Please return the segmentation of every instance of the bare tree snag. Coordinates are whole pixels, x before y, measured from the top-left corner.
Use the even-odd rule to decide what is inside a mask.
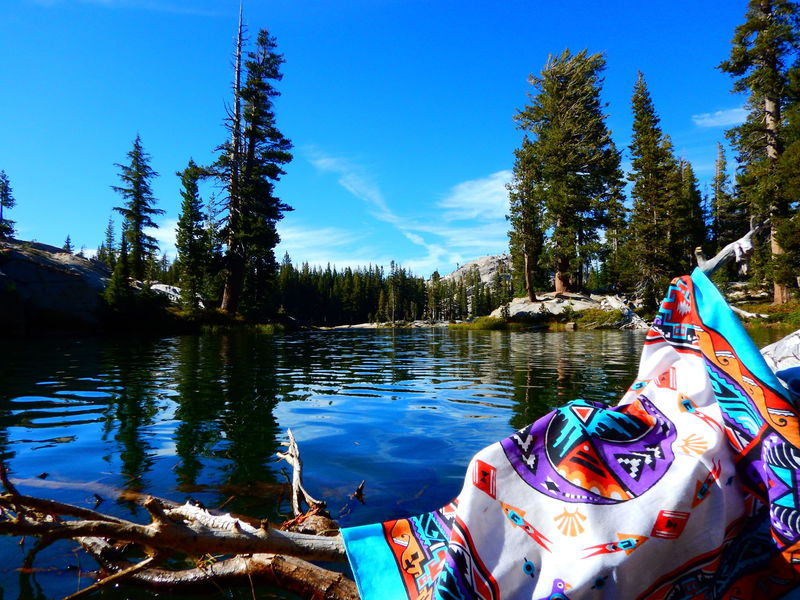
[[[230,232],[228,236],[228,252],[226,258],[226,266],[227,270],[221,305],[221,310],[230,313],[235,313],[238,307],[244,268],[243,248],[236,236],[242,217],[241,213],[240,182],[240,167],[242,148],[241,88],[243,31],[242,16],[242,5],[240,5],[234,62],[233,105],[232,115],[230,112],[231,147],[229,152],[230,164],[230,171],[228,185],[228,228]]]
[[[287,433],[289,440],[287,451],[276,453],[280,460],[284,460],[293,467],[292,488],[292,505],[294,516],[297,517],[302,514],[301,507],[301,502],[305,501],[309,509],[318,508],[324,508],[325,503],[317,500],[312,497],[303,486],[302,481],[302,462],[297,444],[291,429],[287,429]]]
[[[750,224],[750,230],[741,238],[727,245],[721,250],[711,259],[706,259],[701,248],[699,247],[695,249],[695,255],[699,268],[709,277],[720,268],[734,259],[739,264],[740,272],[744,275],[747,271],[747,266],[749,257],[752,253],[753,249],[752,237],[766,227],[767,223],[755,225],[755,219],[751,217]]]

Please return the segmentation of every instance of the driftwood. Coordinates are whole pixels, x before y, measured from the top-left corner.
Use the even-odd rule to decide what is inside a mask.
[[[747,274],[749,259],[753,251],[752,237],[767,227],[769,221],[756,225],[755,218],[751,217],[749,230],[744,236],[722,248],[712,259],[706,259],[701,247],[695,248],[695,255],[699,268],[709,277],[720,268],[733,260],[739,265],[739,271],[742,275]],[[748,312],[732,305],[730,307],[735,313],[744,318],[767,318],[769,315]]]
[[[752,238],[767,226],[768,222],[756,224],[754,216],[750,218],[750,230],[743,236],[737,240],[725,246],[712,259],[706,259],[701,248],[699,247],[695,249],[695,255],[699,268],[709,277],[716,271],[723,266],[734,259],[739,266],[740,274],[746,274],[748,267],[748,260],[753,251],[753,245]]]
[[[769,315],[765,314],[757,313],[753,313],[744,310],[730,304],[729,306],[733,312],[744,318],[750,319],[753,318],[768,318]]]
[[[288,447],[286,452],[278,452],[277,456],[288,463],[293,467],[292,486],[292,505],[294,516],[297,517],[302,514],[301,507],[301,502],[305,501],[310,510],[324,508],[324,503],[313,498],[302,485],[302,462],[297,444],[291,429],[287,429],[287,432],[289,440]]]
[[[26,567],[31,566],[38,551],[59,539],[74,539],[99,562],[101,569],[99,581],[67,598],[71,600],[91,594],[98,588],[123,581],[168,590],[259,582],[279,586],[305,598],[329,598],[335,600],[358,600],[355,584],[343,574],[319,567],[309,561],[342,562],[346,560],[343,543],[337,526],[324,509],[324,503],[313,499],[302,485],[300,456],[294,436],[289,432],[289,449],[280,456],[294,466],[292,485],[295,518],[278,528],[265,521],[224,513],[216,513],[191,503],[179,504],[151,496],[137,495],[127,498],[142,505],[149,514],[150,523],[142,524],[102,513],[97,510],[21,494],[0,462],[0,476],[5,492],[0,495],[0,534],[38,537],[39,541],[26,559]],[[185,569],[171,570],[160,567],[165,559],[183,557],[194,564]],[[306,513],[298,512],[301,497],[310,505]],[[118,547],[119,543],[126,545],[124,554]]]

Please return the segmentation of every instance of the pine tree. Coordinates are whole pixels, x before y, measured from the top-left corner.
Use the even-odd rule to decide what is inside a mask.
[[[629,229],[628,224],[631,212],[624,206],[624,196],[622,180],[620,176],[620,180],[610,193],[607,214],[607,223],[605,229],[605,237],[602,255],[601,271],[599,285],[604,287],[609,286],[616,288],[622,283],[627,266],[630,262],[630,257],[627,253],[627,246],[626,242],[629,236]]]
[[[427,300],[426,305],[428,318],[432,321],[438,321],[442,319],[442,309],[441,305],[442,299],[442,288],[441,277],[438,270],[434,270],[428,283],[427,288]]]
[[[73,244],[72,244],[70,235],[68,234],[66,239],[62,248],[63,251],[69,254],[73,254],[74,250]]]
[[[98,248],[96,259],[109,267],[113,271],[116,264],[116,247],[114,239],[114,228],[113,219],[109,217],[105,233],[105,240]]]
[[[703,246],[707,239],[707,228],[706,224],[707,218],[705,200],[699,189],[699,184],[693,168],[690,162],[686,160],[679,160],[679,167],[681,182],[681,189],[680,202],[677,213],[678,229],[676,240],[677,252],[683,260],[684,272],[688,272],[692,269],[694,250]]]
[[[518,153],[512,192],[520,194],[520,199],[512,199],[511,214],[512,228],[516,220],[529,222],[541,215],[540,230],[549,232],[549,266],[555,274],[556,291],[574,291],[584,284],[587,265],[600,253],[600,234],[607,221],[609,202],[618,201],[617,191],[620,187],[620,156],[613,143],[606,125],[600,93],[605,60],[601,54],[588,55],[585,50],[573,55],[566,49],[561,55],[549,58],[540,76],[531,76],[529,82],[538,90],[536,95],[530,95],[531,103],[518,112],[515,119],[519,127],[532,136]],[[525,239],[521,231],[512,235],[512,248],[515,235],[522,243]],[[529,219],[519,205],[531,207]]]
[[[684,185],[684,174],[680,163],[674,156],[671,142],[668,136],[664,135],[643,75],[639,72],[632,99],[632,107],[634,116],[631,146],[631,171],[628,177],[633,183],[631,192],[633,203],[629,252],[633,260],[629,276],[636,280],[647,304],[655,304],[661,291],[670,279],[686,271],[686,250],[683,239],[686,234],[687,204],[692,193]]]
[[[509,246],[512,257],[512,265],[516,280],[520,283],[520,291],[524,291],[531,301],[536,301],[535,290],[543,285],[547,271],[542,266],[545,240],[544,227],[544,199],[530,177],[526,175],[528,161],[532,151],[532,144],[526,135],[520,148],[515,151],[516,158],[513,170],[513,178],[509,186],[509,213],[507,217],[511,227],[509,234]]]
[[[146,278],[148,262],[154,257],[158,250],[157,240],[145,232],[146,228],[156,228],[158,224],[153,220],[154,216],[164,214],[163,210],[154,208],[156,200],[152,195],[150,180],[158,175],[149,165],[150,157],[143,149],[139,135],[137,133],[132,149],[127,155],[130,160],[129,165],[115,164],[120,170],[120,176],[123,186],[112,186],[112,189],[121,195],[125,201],[124,206],[113,208],[123,216],[125,236],[128,244],[131,276],[141,281]]]
[[[770,220],[770,251],[772,260],[767,274],[773,284],[773,298],[775,303],[786,303],[789,299],[788,278],[777,273],[779,257],[784,251],[778,233],[784,221],[791,219],[793,212],[792,202],[782,185],[781,160],[787,141],[784,134],[785,118],[784,111],[791,100],[789,94],[792,87],[789,73],[797,58],[797,48],[800,43],[800,8],[797,3],[789,0],[749,0],[744,22],[735,30],[729,59],[720,63],[719,68],[734,78],[733,91],[749,93],[747,105],[749,114],[746,122],[730,131],[729,135],[738,152],[738,160],[741,166],[737,183],[740,193],[748,202],[751,213]]]
[[[257,36],[254,50],[248,53],[244,66],[245,82],[241,84],[242,68],[242,34],[241,13],[234,66],[233,109],[228,125],[231,134],[230,141],[221,146],[222,154],[211,170],[226,186],[226,220],[224,231],[227,246],[226,255],[225,282],[221,309],[232,313],[238,310],[247,276],[250,290],[263,295],[271,286],[277,266],[272,250],[279,241],[276,224],[291,207],[281,201],[274,193],[274,185],[284,173],[281,166],[291,161],[291,142],[277,129],[274,111],[274,98],[279,95],[273,83],[281,80],[280,66],[284,61],[282,55],[276,53],[276,41],[266,30],[261,30]]]
[[[711,211],[712,219],[712,233],[715,250],[718,251],[728,244],[742,237],[748,231],[748,220],[746,206],[731,192],[729,176],[727,170],[727,159],[722,144],[718,143],[717,147],[718,151],[715,166],[715,174],[712,184]]]
[[[198,181],[204,172],[191,159],[184,171],[177,173],[181,180],[182,188],[181,192],[182,200],[181,213],[177,224],[176,243],[180,268],[180,282],[182,303],[185,308],[196,309],[205,284],[206,274],[210,261],[210,246],[207,231],[204,226],[206,217],[203,211],[203,204],[199,194]]]
[[[776,231],[776,238],[780,247],[785,252],[777,257],[775,267],[776,279],[792,287],[800,284],[798,276],[800,272],[800,201],[800,140],[800,65],[796,65],[789,70],[788,76],[790,89],[789,96],[790,100],[784,110],[785,122],[782,132],[786,145],[778,164],[779,184],[785,197],[793,200],[788,207],[789,216],[780,223]]]
[[[4,217],[4,211],[12,208],[17,204],[13,194],[9,179],[4,170],[0,170],[0,239],[14,235],[14,221]]]
[[[130,263],[128,251],[128,243],[124,225],[121,238],[119,256],[111,277],[107,286],[104,292],[104,297],[107,304],[112,310],[121,312],[128,308],[133,296],[133,292],[129,282],[130,274]]]

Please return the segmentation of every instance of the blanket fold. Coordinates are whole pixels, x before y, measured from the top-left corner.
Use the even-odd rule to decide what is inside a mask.
[[[500,599],[662,598],[667,599],[778,598],[800,585],[800,511],[798,507],[800,464],[800,414],[718,291],[698,269],[692,276],[674,279],[645,340],[638,375],[616,407],[578,399],[547,414],[511,436],[480,451],[470,462],[462,491],[451,504],[423,515],[342,530],[347,552],[363,600]]]

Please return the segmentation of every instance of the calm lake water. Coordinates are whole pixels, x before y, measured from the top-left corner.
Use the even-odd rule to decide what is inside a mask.
[[[288,511],[287,499],[279,497],[285,478],[274,456],[292,428],[304,459],[305,485],[314,496],[325,498],[342,525],[356,525],[431,510],[449,501],[459,492],[468,460],[478,449],[505,436],[566,401],[577,397],[613,403],[634,379],[643,332],[601,331],[506,333],[429,330],[339,330],[272,336],[247,334],[118,339],[91,338],[0,341],[0,451],[23,492],[93,507],[98,493],[104,500],[99,509],[128,518],[145,519],[135,505],[115,499],[108,487],[124,488],[182,501],[190,497],[207,505],[277,520]],[[95,568],[94,562],[68,542],[58,543],[38,556],[33,574],[18,570],[33,541],[0,537],[0,599],[63,597],[89,582],[79,571]],[[154,598],[155,594],[126,587],[99,592],[95,598]],[[365,480],[365,505],[355,504],[348,498],[361,480]],[[787,333],[774,330],[754,335],[760,347]],[[249,589],[209,597],[253,598]],[[274,590],[258,590],[258,598],[284,597]]]

